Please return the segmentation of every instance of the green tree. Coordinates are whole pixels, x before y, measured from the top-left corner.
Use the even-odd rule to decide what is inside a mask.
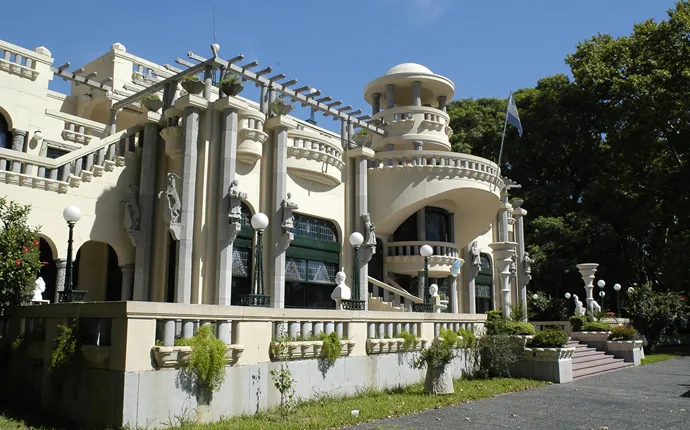
[[[19,305],[32,297],[34,283],[42,264],[40,260],[38,230],[30,226],[27,221],[30,207],[17,204],[2,197],[0,201],[0,257],[0,306],[10,305],[8,306]]]

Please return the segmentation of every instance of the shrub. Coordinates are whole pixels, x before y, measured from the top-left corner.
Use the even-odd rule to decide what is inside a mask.
[[[535,335],[535,329],[533,325],[525,322],[521,322],[507,321],[503,326],[501,334],[510,335]]]
[[[522,304],[518,302],[518,303],[511,304],[509,305],[510,311],[510,320],[516,322],[522,322],[522,321],[527,319],[527,316],[523,310]]]
[[[190,76],[185,76],[183,79],[183,81],[191,81],[193,82],[200,81],[200,78],[196,75],[188,75]]]
[[[234,72],[228,72],[218,83],[218,85],[221,85],[225,83],[231,84],[234,83],[241,83],[242,79],[242,77],[238,74]]]
[[[608,339],[614,341],[631,340],[635,340],[639,337],[636,329],[632,327],[620,326],[616,326],[611,329],[611,333]]]
[[[153,94],[148,94],[142,97],[141,100],[156,100],[160,101],[161,100],[160,96],[156,93],[151,93]]]
[[[211,325],[202,325],[189,342],[191,349],[189,368],[196,376],[198,384],[206,387],[212,391],[219,389],[224,380],[225,376],[226,353],[227,349],[225,344],[214,336]]]
[[[455,355],[455,349],[458,344],[458,334],[451,330],[443,330],[440,334],[439,338],[435,339],[429,347],[420,352],[419,356],[412,361],[411,366],[416,369],[421,369],[427,367],[434,369],[440,368],[450,363]]]
[[[537,321],[562,321],[567,319],[569,315],[568,308],[568,304],[566,300],[561,298],[555,298],[542,292],[537,292],[537,299],[533,299],[532,294],[528,294],[528,299],[529,319]]]
[[[530,343],[530,347],[560,347],[568,342],[569,337],[565,331],[558,329],[550,329],[539,332],[532,339]]]
[[[325,360],[328,362],[329,366],[333,366],[335,362],[341,353],[342,347],[340,340],[336,332],[333,332],[329,335],[324,335],[322,339],[323,341],[322,353]]]
[[[635,327],[646,336],[649,350],[654,351],[665,337],[676,335],[678,328],[687,323],[687,306],[680,294],[673,292],[664,292],[654,291],[649,283],[635,287],[634,292],[630,293],[623,308]]]
[[[70,325],[58,325],[59,333],[55,340],[55,345],[53,350],[49,367],[49,371],[52,372],[57,369],[61,369],[67,367],[77,347],[78,318],[75,318]]]
[[[415,347],[417,342],[417,336],[412,333],[410,333],[406,331],[402,331],[401,333],[400,331],[399,337],[404,339],[404,343],[401,350],[404,351],[409,351],[414,350]]]
[[[485,335],[478,340],[477,347],[477,352],[480,358],[479,363],[480,375],[483,377],[510,377],[510,365],[517,361],[517,357],[510,347],[510,341],[507,336],[497,335]]]
[[[368,136],[369,134],[369,130],[365,128],[361,128],[354,134],[357,135],[361,135]]]
[[[460,348],[467,349],[475,348],[477,340],[475,335],[473,331],[463,329],[459,329],[457,333],[461,339],[458,340]]]
[[[611,329],[611,325],[607,323],[595,322],[588,322],[582,326],[582,331],[610,331]]]
[[[588,320],[586,316],[574,316],[569,319],[572,329],[572,330],[577,332],[582,331],[582,329],[583,325],[587,324]]]
[[[33,294],[34,282],[42,265],[40,259],[38,229],[34,228],[27,223],[31,207],[17,204],[2,197],[0,201],[0,251],[0,314],[3,306],[17,306],[29,300]]]
[[[488,321],[494,321],[503,319],[503,314],[502,310],[491,310],[486,313],[487,322]]]

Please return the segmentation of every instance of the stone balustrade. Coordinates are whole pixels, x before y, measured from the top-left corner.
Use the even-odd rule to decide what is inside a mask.
[[[414,256],[421,257],[420,250],[421,247],[427,244],[432,247],[433,251],[432,257],[442,257],[459,258],[459,252],[457,247],[454,243],[437,242],[413,241],[411,242],[389,242],[385,244],[386,256],[391,257]]]
[[[345,164],[342,160],[342,148],[327,137],[305,130],[293,129],[288,132],[288,154],[287,167],[292,170],[295,174],[311,180],[333,186],[340,184],[342,175],[341,174]]]
[[[422,140],[437,148],[451,149],[449,139],[452,134],[452,130],[449,126],[450,120],[449,115],[444,111],[434,108],[422,106],[403,106],[384,110],[372,116],[373,121],[378,120],[378,124],[387,130],[386,138],[374,143],[373,149],[379,149],[394,139],[401,139],[409,141]]]
[[[237,160],[242,163],[253,164],[261,158],[263,153],[263,146],[268,138],[268,134],[264,132],[265,115],[259,111],[254,109],[248,109],[239,113],[239,128],[237,154]]]
[[[40,74],[38,70],[36,70],[36,60],[42,61],[40,57],[34,54],[29,51],[23,50],[20,52],[4,42],[0,41],[0,71],[4,71],[26,79],[35,80]]]
[[[10,183],[37,188],[65,193],[69,187],[78,187],[81,182],[90,182],[93,176],[101,176],[104,171],[112,171],[115,166],[123,166],[125,162],[125,155],[135,152],[138,128],[132,128],[115,134],[77,150],[73,151],[55,159],[46,158],[8,149],[0,148],[0,180]]]

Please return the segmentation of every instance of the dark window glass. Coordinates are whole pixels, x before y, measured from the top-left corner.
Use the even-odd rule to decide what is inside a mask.
[[[9,129],[9,125],[5,117],[0,113],[0,148],[11,149],[12,145],[12,136]]]
[[[417,218],[416,213],[406,219],[397,229],[394,233],[394,242],[416,241],[418,240],[417,231]]]
[[[309,238],[331,242],[338,242],[337,233],[334,224],[328,221],[298,214],[294,214],[294,232],[296,236]]]
[[[47,158],[56,159],[68,153],[69,151],[64,150],[52,147],[49,146],[46,151],[46,156]]]
[[[427,207],[425,210],[425,226],[426,240],[434,242],[449,242],[448,231],[448,214],[445,210],[437,208]]]
[[[309,308],[322,308],[329,309],[334,308],[334,303],[330,296],[335,286],[335,275],[338,269],[337,264],[289,257],[286,260],[286,307]]]

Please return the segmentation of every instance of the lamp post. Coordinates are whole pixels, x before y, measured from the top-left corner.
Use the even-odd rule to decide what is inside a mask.
[[[73,249],[73,229],[75,225],[81,217],[81,210],[75,206],[68,206],[63,211],[63,217],[67,223],[69,231],[68,235],[67,264],[65,278],[65,291],[61,293],[60,302],[72,302],[72,292],[73,288],[72,283],[72,271],[73,263],[72,259]]]
[[[358,232],[355,232],[350,235],[349,240],[354,249],[353,256],[353,296],[352,300],[360,301],[360,292],[359,259],[358,253],[360,246],[364,243],[364,238],[362,234]]]
[[[268,307],[270,304],[270,297],[265,295],[264,286],[264,274],[262,254],[262,240],[263,232],[269,224],[268,218],[265,214],[258,212],[252,216],[250,223],[257,233],[257,240],[255,256],[254,281],[251,294],[242,298],[241,303],[246,306],[257,306]]]
[[[613,287],[616,292],[616,296],[617,302],[616,300],[617,306],[617,317],[621,318],[620,317],[620,302],[619,297],[621,288],[622,288],[620,284],[616,283]]]
[[[605,312],[604,305],[604,300],[605,292],[602,290],[604,289],[606,284],[606,282],[602,279],[600,279],[597,283],[597,285],[602,291],[599,294],[602,300],[601,307],[602,312]]]
[[[532,298],[535,300],[537,300],[539,298],[538,294],[534,293],[536,294],[533,294]]]
[[[424,272],[425,276],[424,285],[424,303],[429,303],[429,287],[430,283],[429,274],[429,259],[433,254],[433,248],[428,245],[423,245],[420,250],[420,254],[424,257]]]
[[[599,296],[601,297],[602,305],[601,303],[602,311],[603,312],[605,312],[604,303],[605,291],[600,291]]]
[[[566,291],[565,296],[566,299],[570,299],[571,297],[571,295],[568,291],[567,293]]]

